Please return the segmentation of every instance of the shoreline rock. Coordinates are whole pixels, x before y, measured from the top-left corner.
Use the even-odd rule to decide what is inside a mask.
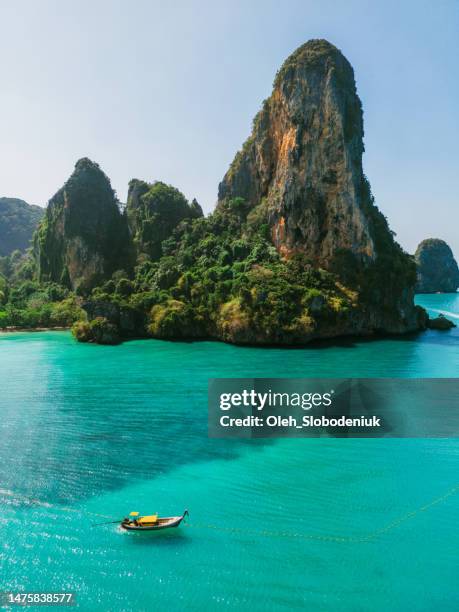
[[[446,331],[451,329],[457,327],[456,324],[446,317],[441,314],[439,316],[433,319],[429,318],[427,324],[428,329],[443,331]]]

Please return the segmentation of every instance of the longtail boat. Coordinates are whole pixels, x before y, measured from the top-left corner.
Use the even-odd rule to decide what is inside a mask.
[[[131,512],[129,517],[124,518],[121,524],[121,528],[131,531],[156,531],[176,527],[178,527],[185,517],[185,516],[189,515],[188,510],[185,510],[181,516],[165,517],[159,517],[157,514],[144,516],[140,516],[138,512]]]

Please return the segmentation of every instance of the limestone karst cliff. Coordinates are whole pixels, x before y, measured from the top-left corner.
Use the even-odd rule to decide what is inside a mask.
[[[413,304],[414,269],[408,257],[394,240],[385,218],[374,204],[369,184],[362,170],[363,136],[362,106],[356,91],[353,68],[337,48],[325,40],[311,40],[295,51],[285,62],[275,78],[273,91],[254,120],[252,133],[236,156],[219,187],[219,208],[223,210],[234,198],[243,198],[248,223],[267,223],[272,241],[281,255],[288,258],[297,253],[303,253],[314,266],[336,272],[344,284],[351,284],[358,288],[362,304],[371,305],[367,313],[369,326],[393,331],[417,327],[417,319]]]
[[[447,293],[456,292],[459,286],[459,270],[458,265],[448,244],[444,240],[430,238],[422,241],[418,246],[415,255],[415,259],[417,266],[417,278],[416,291],[419,293],[430,293],[441,292]]]
[[[122,213],[109,181],[97,165],[86,159],[79,161],[73,175],[51,201],[34,242],[39,280],[64,283],[85,296],[83,306],[90,320],[80,322],[74,335],[85,342],[148,335],[159,338],[213,338],[241,344],[303,344],[315,339],[381,333],[406,333],[426,326],[426,313],[413,305],[416,264],[397,244],[386,220],[376,206],[362,167],[363,139],[362,110],[350,64],[338,49],[324,40],[312,40],[290,55],[275,78],[273,92],[255,119],[252,133],[234,160],[220,185],[216,210],[205,218],[197,201],[190,204],[178,189],[160,182],[149,183],[135,179],[130,182],[126,208]]]
[[[272,93],[255,119],[252,134],[237,155],[219,187],[220,206],[227,198],[241,197],[245,199],[253,214],[265,215],[270,224],[272,240],[281,253],[288,255],[297,250],[304,252],[316,262],[327,266],[338,250],[346,249],[366,260],[374,260],[377,254],[373,236],[371,213],[372,202],[362,169],[363,127],[361,102],[357,94],[352,67],[338,49],[325,40],[313,40],[302,46],[288,58],[276,76]]]
[[[122,213],[109,180],[97,164],[86,158],[78,161],[72,174],[65,184],[50,200],[44,217],[35,236],[35,249],[39,281],[55,281],[83,293],[110,277],[114,271],[131,267],[130,243],[126,218]]]

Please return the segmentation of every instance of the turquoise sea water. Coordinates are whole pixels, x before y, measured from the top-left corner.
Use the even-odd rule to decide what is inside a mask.
[[[450,493],[459,483],[458,440],[389,440],[303,439],[243,442],[207,439],[207,377],[306,377],[457,377],[459,372],[459,330],[426,333],[411,337],[370,342],[349,340],[337,345],[298,349],[243,348],[211,342],[187,343],[136,340],[115,348],[76,344],[67,332],[2,334],[0,342],[0,590],[75,591],[82,610],[299,610],[392,611],[457,610],[459,606],[457,575],[459,493]],[[128,534],[114,525],[91,527],[91,523],[124,517],[130,510],[168,515],[181,513],[187,507],[190,511],[190,525],[162,534]],[[431,295],[416,298],[434,314],[439,310],[459,318],[459,295]]]

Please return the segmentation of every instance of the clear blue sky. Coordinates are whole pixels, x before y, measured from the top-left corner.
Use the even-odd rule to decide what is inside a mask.
[[[125,200],[128,182],[132,177],[170,182],[182,190],[188,198],[196,197],[208,212],[214,207],[218,184],[234,155],[249,134],[252,118],[270,92],[276,69],[295,48],[310,38],[326,38],[338,46],[352,63],[364,108],[366,153],[363,162],[379,207],[387,216],[402,245],[411,252],[422,238],[431,236],[445,238],[459,257],[459,66],[459,4],[457,0],[359,0],[207,1],[78,0],[0,1],[0,83],[0,196],[18,196],[32,203],[45,204],[71,172],[76,159],[86,155],[98,162],[110,178],[121,200]]]

